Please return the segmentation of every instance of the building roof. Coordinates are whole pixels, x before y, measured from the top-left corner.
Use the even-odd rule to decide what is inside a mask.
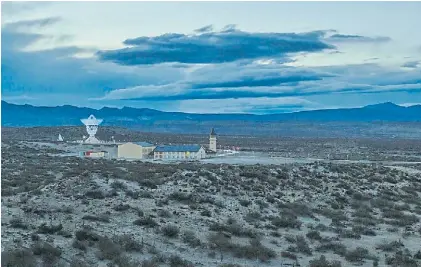
[[[214,128],[212,128],[211,131],[210,135],[212,136],[216,136],[216,134],[214,130]]]
[[[162,146],[158,146],[155,148],[155,152],[195,152],[199,151],[202,146],[200,145],[166,145]]]
[[[130,143],[138,145],[142,147],[152,147],[156,146],[152,144],[147,142],[126,142],[118,144],[119,146],[121,145],[125,145]]]
[[[153,147],[154,145],[150,143],[146,142],[134,142],[134,143],[143,147]]]

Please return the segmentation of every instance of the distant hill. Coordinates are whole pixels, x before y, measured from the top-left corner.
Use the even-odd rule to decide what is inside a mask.
[[[339,125],[364,124],[375,122],[394,123],[421,122],[421,104],[408,107],[403,107],[389,102],[380,104],[366,106],[361,108],[331,109],[265,115],[245,114],[198,114],[175,112],[165,112],[151,109],[123,107],[119,109],[105,107],[100,109],[82,108],[68,105],[53,107],[40,107],[28,105],[17,105],[2,101],[1,112],[2,110],[1,125],[5,127],[61,126],[82,126],[80,118],[86,118],[92,113],[98,118],[104,119],[103,126],[116,126],[155,132],[196,133],[205,133],[213,126],[225,133],[255,133],[287,131],[285,125],[300,124],[300,131],[305,132],[307,128],[302,125],[341,124]],[[326,130],[323,134],[328,135],[330,130]]]

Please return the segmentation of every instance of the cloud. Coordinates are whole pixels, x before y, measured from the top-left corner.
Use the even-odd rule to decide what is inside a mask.
[[[316,52],[328,49],[333,49],[333,46],[324,42],[321,38],[323,34],[321,31],[304,33],[253,33],[237,30],[231,24],[219,32],[202,32],[190,35],[173,33],[160,35],[155,37],[140,37],[132,39],[128,39],[123,42],[127,47],[122,49],[113,50],[99,51],[96,55],[103,61],[110,61],[124,65],[136,65],[155,64],[173,62],[192,64],[211,64],[232,62],[240,60],[253,60],[263,58],[279,58],[286,57],[288,53],[307,52]]]
[[[35,10],[36,9],[51,4],[51,2],[26,2],[22,1],[20,2],[14,1],[16,2],[8,1],[2,1],[1,4],[2,16],[7,15],[5,16],[12,15],[22,13]]]
[[[255,64],[251,64],[235,68],[235,64],[206,66],[192,72],[188,78],[174,83],[150,86],[144,85],[114,90],[95,100],[142,100],[159,101],[197,99],[256,98],[272,98],[302,96],[337,94],[379,93],[384,92],[418,92],[421,88],[421,73],[417,71],[401,71],[397,69],[389,69],[373,64],[366,64],[309,68],[300,68],[281,66],[259,66]]]
[[[329,37],[325,39],[329,42],[335,43],[342,42],[354,42],[373,43],[379,43],[392,41],[390,37],[379,36],[377,37],[372,37],[357,35],[356,35],[334,34]]]
[[[40,28],[52,25],[60,21],[62,19],[59,17],[49,17],[45,18],[29,20],[23,20],[6,24],[4,28],[8,30],[16,31],[17,30],[24,28],[38,27]]]
[[[195,30],[195,32],[200,33],[208,32],[212,32],[213,30],[213,25],[208,25],[206,26],[205,26]]]
[[[183,73],[179,70],[166,66],[158,66],[154,68],[141,70],[118,65],[108,62],[99,62],[94,58],[74,58],[75,54],[88,51],[92,52],[94,48],[71,46],[62,46],[48,49],[33,51],[23,51],[23,49],[39,41],[51,37],[40,33],[32,33],[21,30],[21,26],[49,27],[54,23],[59,23],[59,19],[46,18],[32,21],[27,20],[4,25],[1,33],[2,41],[2,57],[1,61],[2,67],[1,77],[2,81],[2,97],[17,97],[21,95],[38,98],[60,99],[60,95],[73,94],[75,100],[78,96],[82,100],[91,97],[100,96],[107,92],[117,88],[131,87],[141,84],[154,84],[174,82],[182,77]],[[166,72],[166,77],[162,78],[162,72]]]
[[[400,67],[407,68],[416,68],[420,66],[421,64],[421,62],[419,61],[410,61],[405,63]]]

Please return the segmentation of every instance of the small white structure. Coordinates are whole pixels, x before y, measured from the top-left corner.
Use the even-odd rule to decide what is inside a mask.
[[[63,142],[63,139],[60,133],[57,140],[57,141],[62,142]]]
[[[94,115],[91,114],[88,118],[89,119],[81,119],[82,122],[86,127],[87,132],[89,136],[85,141],[84,139],[84,143],[93,144],[97,144],[101,142],[95,137],[95,135],[97,132],[99,124],[101,124],[103,120],[101,119],[96,119]]]
[[[117,158],[134,159],[141,159],[146,158],[152,153],[156,146],[152,144],[145,142],[127,142],[129,143],[119,144],[117,148]]]
[[[209,150],[214,151],[212,152],[216,152],[217,150],[217,142],[216,144],[217,140],[216,134],[213,127],[211,130],[209,141]]]
[[[206,157],[206,153],[204,148],[200,145],[166,145],[164,146],[157,146],[154,151],[154,159],[157,160],[197,160],[202,159]]]

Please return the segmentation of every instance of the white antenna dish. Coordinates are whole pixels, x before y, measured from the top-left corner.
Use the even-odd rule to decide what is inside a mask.
[[[104,119],[96,119],[94,115],[91,114],[87,119],[81,119],[82,122],[86,127],[87,132],[89,136],[85,141],[85,143],[100,143],[100,142],[95,136],[95,135],[97,132],[99,124],[101,124],[103,120]],[[84,138],[85,140],[85,135]]]

